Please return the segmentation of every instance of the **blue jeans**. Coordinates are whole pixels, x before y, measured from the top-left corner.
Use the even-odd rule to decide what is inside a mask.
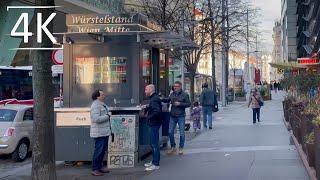
[[[259,123],[260,121],[260,108],[252,108],[253,112],[253,123],[256,123],[256,119],[257,119]]]
[[[95,143],[95,147],[93,156],[92,165],[92,169],[93,171],[97,170],[101,170],[103,166],[103,161],[108,145],[108,140],[109,136],[104,136],[106,137],[102,137],[94,138]]]
[[[211,127],[212,127],[213,116],[212,115],[212,107],[210,106],[203,106],[202,110],[203,112],[203,125],[206,129],[207,127],[207,123],[208,121],[208,126]]]
[[[151,132],[151,139],[152,155],[153,158],[152,163],[154,165],[159,166],[160,160],[160,155],[159,138],[159,132],[160,126],[150,126]]]
[[[174,132],[177,124],[179,125],[180,139],[179,149],[180,148],[184,148],[185,138],[185,118],[184,116],[182,117],[170,117],[169,132],[170,141],[172,149],[173,148],[177,147],[176,146],[174,135]]]

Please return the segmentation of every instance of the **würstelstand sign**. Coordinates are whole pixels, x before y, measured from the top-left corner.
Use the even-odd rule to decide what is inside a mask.
[[[73,33],[113,33],[130,32],[153,31],[160,31],[162,30],[161,26],[157,25],[154,21],[148,20],[147,17],[140,14],[68,14],[66,17],[66,24],[68,28],[68,32]]]

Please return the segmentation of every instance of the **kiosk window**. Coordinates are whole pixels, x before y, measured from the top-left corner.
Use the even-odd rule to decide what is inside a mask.
[[[151,59],[151,51],[146,49],[143,49],[143,60],[142,65],[143,79],[144,85],[152,84],[151,83],[152,72]]]
[[[74,63],[75,80],[77,84],[94,84],[98,83],[102,84],[113,83],[127,83],[127,59],[124,57],[76,57]]]
[[[160,53],[160,74],[159,89],[162,95],[167,96],[169,92],[166,91],[168,91],[167,88],[167,73],[166,58],[164,53]]]

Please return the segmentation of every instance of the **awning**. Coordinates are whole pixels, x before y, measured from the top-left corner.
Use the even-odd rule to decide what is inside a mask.
[[[280,62],[278,63],[269,63],[271,67],[283,69],[306,69],[307,67],[307,66],[299,64],[296,62]]]
[[[198,45],[189,39],[185,37],[183,37],[175,33],[171,32],[153,32],[149,33],[141,34],[141,41],[144,43],[153,47],[164,49],[170,49],[185,50],[189,50],[198,49],[199,47]]]

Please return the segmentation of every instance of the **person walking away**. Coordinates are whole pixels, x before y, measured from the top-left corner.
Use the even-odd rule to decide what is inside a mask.
[[[257,123],[256,122],[257,119],[259,123],[260,121],[260,111],[261,107],[263,104],[263,100],[259,93],[258,93],[256,88],[254,89],[253,89],[250,95],[248,106],[249,107],[251,106],[253,113],[253,124]]]
[[[203,124],[204,128],[207,128],[209,125],[209,129],[212,129],[213,125],[212,123],[213,119],[212,112],[214,106],[215,108],[215,95],[214,91],[210,90],[207,83],[206,82],[203,86],[203,89],[200,96],[200,103],[202,107],[203,119]]]
[[[185,109],[189,107],[190,107],[191,103],[189,97],[189,95],[182,90],[182,86],[181,82],[177,81],[174,84],[174,91],[170,94],[168,98],[161,100],[164,102],[170,102],[171,106],[170,114],[169,131],[169,136],[171,147],[167,152],[167,154],[172,154],[176,153],[176,145],[174,135],[175,130],[177,123],[179,127],[180,138],[179,149],[179,155],[182,155],[185,142],[185,115],[186,117]]]
[[[161,113],[162,109],[161,105],[161,101],[159,97],[155,92],[155,86],[152,84],[149,85],[145,87],[145,92],[146,96],[150,98],[150,100],[148,108],[148,113],[147,118],[148,124],[151,130],[151,135],[150,139],[152,150],[152,162],[148,163],[145,164],[146,169],[144,170],[148,171],[152,171],[160,168],[159,162],[160,164],[160,157],[159,136],[159,130],[162,123],[161,118]]]
[[[198,102],[194,102],[193,107],[191,114],[192,120],[193,120],[193,124],[194,132],[198,131],[196,130],[199,129],[200,131],[201,127],[200,119],[201,117],[201,107],[200,107]]]
[[[276,94],[278,90],[278,84],[275,80],[274,84],[274,88]]]
[[[108,141],[110,134],[111,136],[110,117],[107,106],[104,102],[106,96],[105,96],[104,92],[100,90],[97,90],[93,92],[92,97],[93,102],[91,106],[90,114],[91,120],[90,133],[90,137],[94,139],[95,144],[92,163],[92,173],[90,173],[94,176],[103,176],[103,173],[109,173],[109,170],[107,168],[103,168],[103,160],[105,156],[105,154],[108,148]]]

